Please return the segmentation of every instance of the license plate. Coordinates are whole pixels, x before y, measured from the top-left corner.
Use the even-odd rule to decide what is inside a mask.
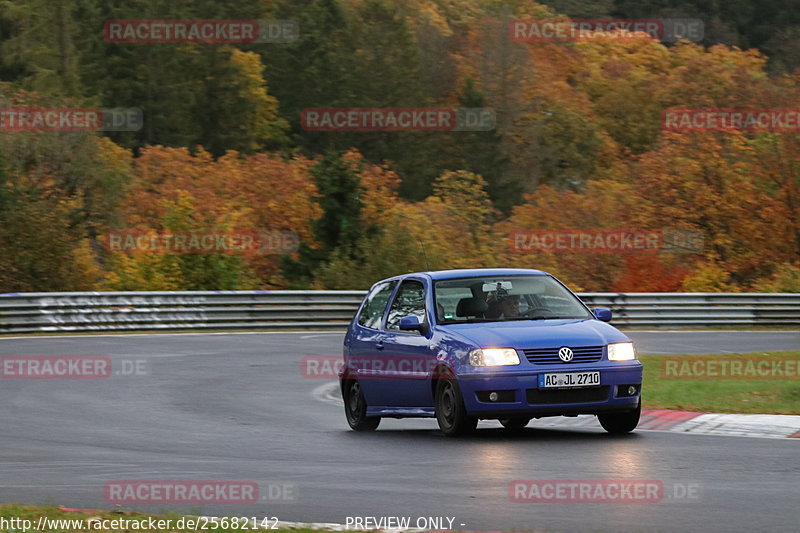
[[[539,388],[576,388],[600,386],[600,371],[592,371],[590,372],[556,373],[539,374]]]

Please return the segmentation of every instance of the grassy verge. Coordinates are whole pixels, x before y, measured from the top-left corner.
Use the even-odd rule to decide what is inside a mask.
[[[681,363],[685,360],[690,364],[695,361],[712,358],[716,361],[727,361],[740,360],[743,366],[750,361],[757,363],[761,361],[782,361],[785,368],[797,367],[800,363],[800,351],[764,352],[752,354],[727,354],[718,356],[702,355],[686,355],[672,356],[640,355],[644,368],[643,407],[647,409],[667,409],[727,413],[800,414],[800,381],[795,374],[795,379],[775,377],[768,379],[751,379],[727,378],[700,379],[680,373],[680,379],[671,378],[666,366],[666,361],[681,357]]]
[[[41,533],[45,531],[49,533],[84,533],[92,531],[105,532],[111,531],[120,532],[124,531],[161,532],[187,532],[204,531],[220,533],[240,533],[254,530],[252,522],[247,524],[249,529],[244,529],[240,526],[215,527],[211,524],[192,524],[196,527],[186,527],[186,521],[183,528],[177,527],[180,519],[191,519],[198,520],[197,516],[192,517],[180,514],[146,514],[123,511],[107,511],[86,509],[67,511],[62,508],[13,504],[0,505],[0,533]],[[312,533],[326,531],[303,528],[273,528],[274,520],[264,524],[264,530],[288,533]],[[149,527],[151,517],[155,521],[170,520],[171,528]],[[41,524],[43,529],[38,530],[40,517],[46,517],[49,522]],[[261,525],[262,516],[256,519],[256,526]],[[131,526],[133,521],[138,522],[142,527]],[[99,522],[105,519],[119,522]],[[53,520],[73,522],[53,523]],[[109,528],[102,528],[101,525],[109,525]],[[30,521],[24,524],[23,520]],[[122,520],[129,521],[123,524]],[[205,525],[205,529],[200,528]]]

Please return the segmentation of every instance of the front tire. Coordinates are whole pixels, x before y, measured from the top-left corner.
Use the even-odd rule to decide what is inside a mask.
[[[343,390],[343,396],[345,412],[348,423],[352,430],[357,431],[373,431],[380,425],[381,417],[366,417],[366,402],[358,381],[354,379],[346,380]]]
[[[440,429],[446,436],[453,437],[468,434],[475,430],[477,425],[478,419],[467,415],[460,389],[455,379],[451,379],[441,378],[437,384],[436,395],[435,409],[437,421]]]
[[[624,434],[632,432],[637,426],[640,418],[641,410],[641,399],[636,409],[630,412],[618,413],[598,414],[598,419],[602,427],[610,434]]]

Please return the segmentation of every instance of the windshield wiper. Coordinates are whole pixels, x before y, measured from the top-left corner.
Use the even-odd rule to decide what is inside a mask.
[[[582,319],[587,317],[562,316],[561,316],[537,316],[533,317],[511,317],[504,320],[510,321],[531,320],[537,320],[560,319]]]

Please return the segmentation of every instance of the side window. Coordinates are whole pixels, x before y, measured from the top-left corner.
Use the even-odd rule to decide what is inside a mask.
[[[365,303],[358,318],[358,323],[363,326],[368,328],[377,329],[380,327],[381,320],[387,304],[393,290],[397,282],[394,281],[377,286],[367,295]]]
[[[425,293],[423,284],[415,280],[407,280],[402,283],[393,302],[389,311],[386,330],[399,330],[399,325],[401,318],[408,316],[417,316],[421,322],[425,321]]]
[[[472,298],[473,295],[469,287],[437,287],[436,292],[437,321],[448,320],[452,320],[456,319],[457,304],[464,298]]]

